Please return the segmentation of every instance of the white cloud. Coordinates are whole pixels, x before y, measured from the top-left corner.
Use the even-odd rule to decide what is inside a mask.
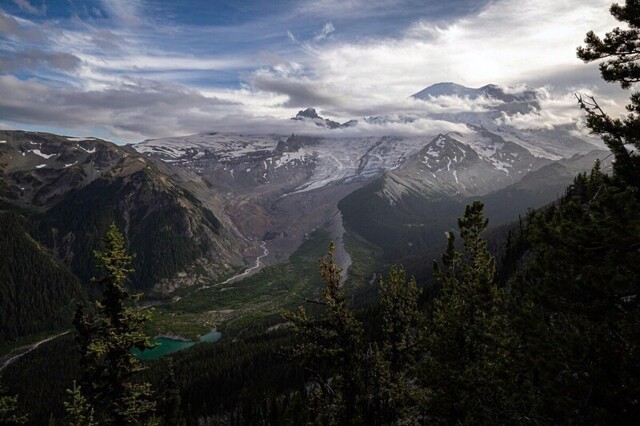
[[[333,22],[327,22],[319,32],[317,32],[313,39],[316,43],[327,38],[331,33],[335,32],[335,28],[332,23]]]
[[[608,0],[581,0],[577,1],[533,0],[525,2],[503,0],[494,2],[478,16],[457,21],[445,28],[430,27],[426,22],[417,23],[401,38],[339,44],[325,48],[314,57],[312,66],[321,79],[329,80],[346,92],[368,93],[377,97],[398,98],[417,91],[430,84],[442,81],[453,81],[472,86],[480,86],[488,83],[509,84],[525,82],[530,78],[560,68],[584,66],[575,56],[575,50],[589,30],[610,29],[615,23],[612,18],[606,18]]]
[[[102,0],[102,6],[109,18],[117,22],[118,24],[126,26],[135,26],[141,24],[143,21],[143,0]]]
[[[585,113],[578,108],[576,94],[583,94],[589,96],[597,96],[601,106],[612,113],[621,112],[622,108],[615,100],[601,95],[596,92],[597,88],[574,88],[568,91],[554,92],[552,87],[547,86],[536,90],[541,109],[525,114],[518,113],[511,115],[504,114],[496,120],[497,124],[510,126],[520,130],[549,130],[559,126],[575,126],[576,136],[591,138],[589,131],[585,125]]]
[[[138,70],[208,70],[235,69],[247,66],[247,62],[240,58],[201,58],[185,56],[171,56],[165,55],[159,56],[138,55],[134,56],[99,57],[91,56],[86,56],[83,58],[85,62],[97,68],[108,70],[118,70],[128,72],[134,72]]]

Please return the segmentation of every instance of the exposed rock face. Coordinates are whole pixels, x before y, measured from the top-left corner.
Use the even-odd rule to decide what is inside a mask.
[[[357,125],[357,120],[350,120],[342,124],[338,122],[328,119],[319,116],[314,108],[308,108],[298,112],[295,117],[291,118],[292,120],[303,121],[310,121],[316,124],[317,126],[332,129],[344,128],[349,127],[353,127]]]

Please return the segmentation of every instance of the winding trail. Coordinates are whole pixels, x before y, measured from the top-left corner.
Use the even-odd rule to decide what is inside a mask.
[[[6,359],[0,366],[0,372],[13,363],[25,355],[33,351],[38,348],[41,344],[46,343],[71,332],[71,329],[63,332],[56,335],[51,336],[32,344],[20,347],[16,350],[21,350],[25,349],[24,352],[14,355]]]

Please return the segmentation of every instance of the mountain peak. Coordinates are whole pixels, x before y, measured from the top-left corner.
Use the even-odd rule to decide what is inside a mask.
[[[307,108],[304,110],[300,110],[296,115],[295,119],[311,118],[312,119],[318,119],[322,118],[317,114],[315,108]]]
[[[491,98],[502,101],[506,103],[515,102],[533,102],[537,100],[536,92],[527,88],[517,91],[505,90],[505,88],[495,84],[488,84],[478,88],[471,88],[451,82],[443,82],[434,84],[410,96],[417,99],[425,100],[442,96],[456,96],[474,99],[481,97]]]
[[[478,89],[471,88],[451,82],[443,82],[434,84],[412,95],[413,98],[425,100],[431,97],[448,96],[459,96],[463,97],[476,98],[484,94],[487,88],[498,88],[498,86],[492,84],[484,86]]]
[[[508,89],[494,84],[488,84],[478,88],[471,88],[450,82],[445,82],[432,85],[411,96],[412,98],[425,101],[430,101],[436,98],[444,96],[452,96],[474,100],[479,98],[483,98],[498,101],[498,104],[490,107],[495,113],[504,113],[511,115],[518,113],[525,114],[540,109],[537,93],[533,90],[526,88],[519,90]]]
[[[305,121],[309,120],[313,122],[318,126],[333,129],[339,128],[352,127],[357,125],[357,120],[350,120],[347,122],[341,124],[341,123],[328,119],[326,119],[318,115],[316,109],[310,107],[300,111],[296,114],[297,115],[290,120]]]

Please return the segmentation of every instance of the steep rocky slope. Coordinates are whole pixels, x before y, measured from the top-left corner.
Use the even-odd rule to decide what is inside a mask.
[[[135,288],[155,292],[167,292],[179,286],[192,285],[204,280],[219,278],[241,265],[246,242],[235,231],[224,226],[223,222],[189,191],[177,185],[175,181],[143,157],[108,142],[92,138],[80,139],[40,133],[2,131],[0,135],[0,168],[3,184],[2,197],[6,207],[19,207],[30,212],[27,216],[36,226],[40,240],[85,283],[95,272],[92,267],[92,251],[100,246],[100,240],[110,223],[115,222],[124,233],[131,251],[136,253],[134,265],[136,271],[131,281]]]

